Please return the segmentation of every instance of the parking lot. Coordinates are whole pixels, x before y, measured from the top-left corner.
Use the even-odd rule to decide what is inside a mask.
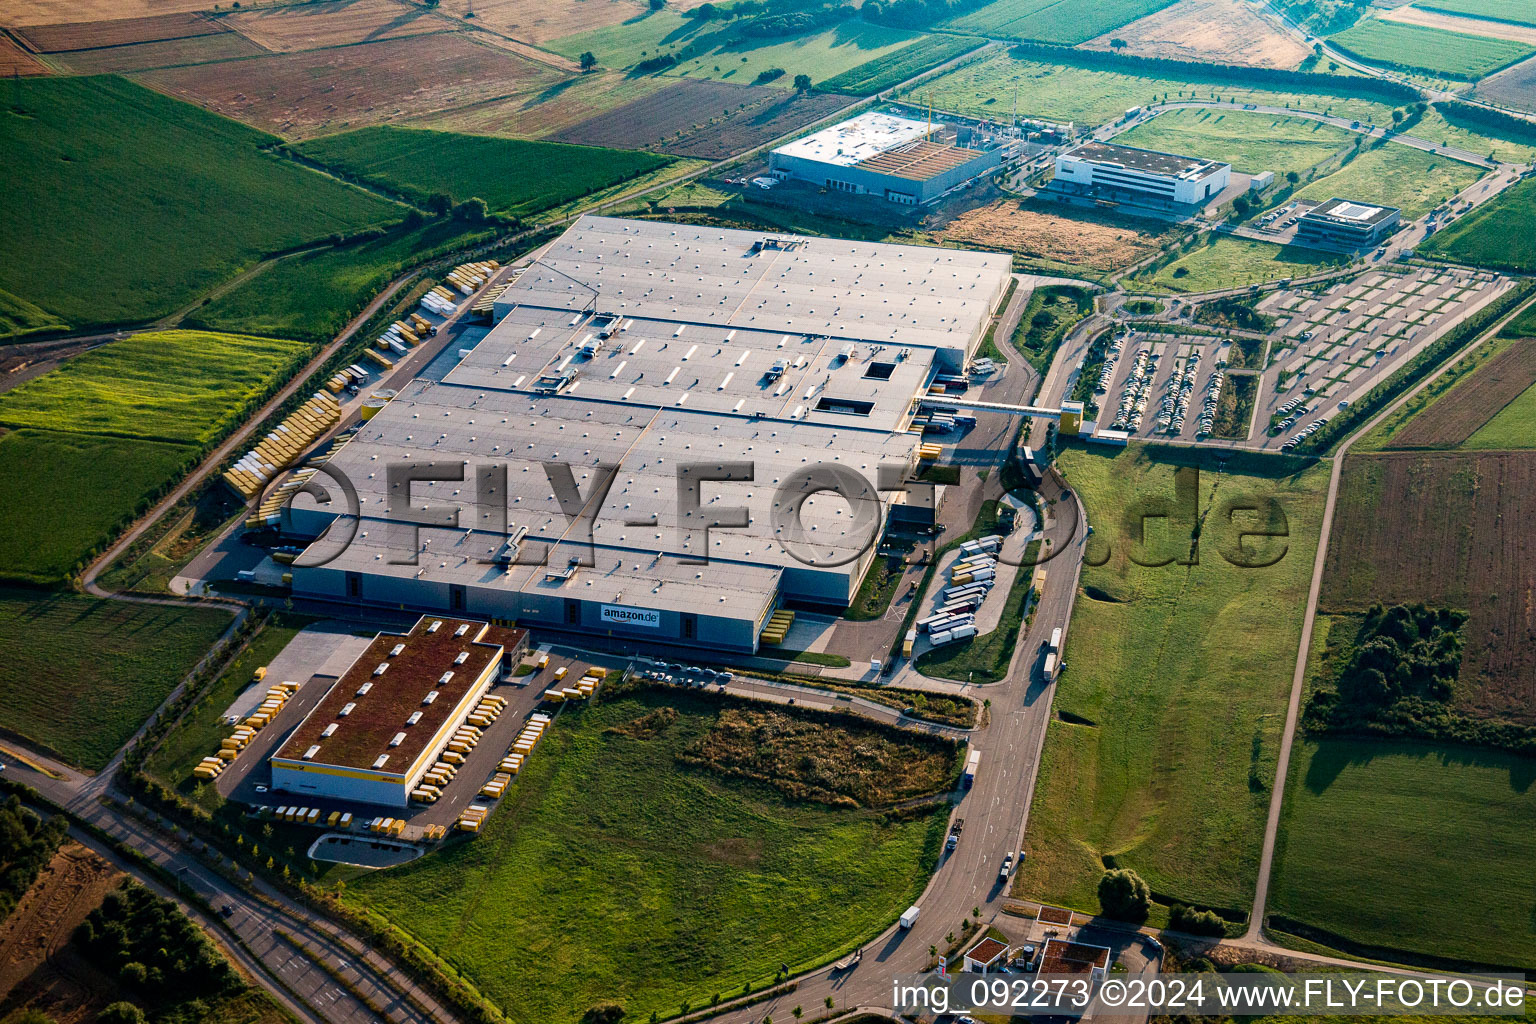
[[[1313,429],[1396,372],[1434,340],[1511,287],[1511,280],[1492,273],[1460,268],[1379,268],[1316,293],[1309,289],[1283,289],[1265,296],[1257,305],[1258,312],[1277,318],[1249,440],[1255,446],[1277,449],[1304,430]]]
[[[1201,438],[1202,418],[1215,380],[1223,381],[1232,341],[1221,337],[1167,334],[1130,330],[1110,341],[1101,384],[1107,380],[1107,387],[1096,395],[1100,409],[1097,429],[1123,431],[1136,438],[1193,441]]]

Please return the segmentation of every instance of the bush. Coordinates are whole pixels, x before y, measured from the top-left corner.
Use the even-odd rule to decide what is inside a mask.
[[[45,822],[36,814],[23,806],[18,798],[13,795],[0,806],[0,921],[9,914],[23,894],[29,889],[44,865],[52,858],[66,832],[67,822],[61,814]]]
[[[145,1024],[146,1020],[145,1014],[137,1005],[127,1001],[118,1001],[107,1006],[96,1019],[97,1024]]]
[[[1135,872],[1129,869],[1112,869],[1104,873],[1098,886],[1098,897],[1104,915],[1115,919],[1138,923],[1147,919],[1151,905],[1151,892],[1146,882]]]
[[[238,977],[203,932],[172,903],[131,882],[110,893],[75,931],[73,941],[91,961],[123,984],[154,1001],[178,1002],[197,997],[234,991],[242,986]]]
[[[1173,904],[1170,910],[1169,928],[1194,935],[1221,937],[1225,935],[1225,921],[1213,911],[1197,909],[1180,904]]]

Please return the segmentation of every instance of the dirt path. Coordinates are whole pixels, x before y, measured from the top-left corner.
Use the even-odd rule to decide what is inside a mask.
[[[1376,426],[1477,349],[1523,311],[1536,305],[1534,298],[1523,303],[1485,331],[1455,357],[1402,395],[1345,440],[1334,455],[1328,490],[1287,709],[1286,721],[1278,756],[1275,782],[1269,807],[1254,900],[1248,928],[1242,939],[1249,944],[1272,945],[1263,933],[1263,923],[1290,757],[1293,748],[1328,546],[1335,514],[1339,486],[1346,454],[1355,442],[1370,433]]]

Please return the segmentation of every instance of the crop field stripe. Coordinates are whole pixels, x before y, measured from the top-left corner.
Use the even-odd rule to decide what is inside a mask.
[[[1536,794],[1529,757],[1448,745],[1332,738],[1298,742],[1278,835],[1271,899],[1271,927],[1293,931],[1374,959],[1397,960],[1396,950],[1447,960],[1530,969],[1536,965],[1536,932],[1532,928],[1528,836],[1536,825]]]
[[[1419,601],[1468,611],[1463,659],[1456,695],[1456,707],[1468,714],[1500,717],[1527,724],[1536,723],[1536,608],[1507,596],[1536,590],[1536,550],[1528,532],[1512,527],[1528,514],[1529,495],[1536,493],[1536,451],[1515,452],[1390,453],[1348,456],[1344,469],[1332,539],[1327,556],[1321,601],[1328,610],[1361,610],[1373,602]]]
[[[943,35],[930,35],[894,52],[868,62],[820,83],[818,87],[825,91],[843,92],[855,95],[870,95],[898,85],[931,68],[987,45],[986,41],[978,38]]]
[[[1527,0],[1415,0],[1413,6],[1426,10],[1526,25],[1536,25],[1536,8]]]
[[[260,395],[300,366],[310,347],[297,341],[191,331],[146,332],[90,350],[0,396],[0,425],[36,427],[205,445],[232,427]]]
[[[540,142],[445,132],[428,129],[379,126],[316,139],[293,147],[301,156],[400,193],[419,203],[427,203],[433,194],[448,194],[455,203],[475,197],[484,199],[492,210],[525,217],[663,167],[669,158],[644,152],[578,147],[552,142]]]
[[[1171,5],[1176,0],[994,0],[994,2],[955,19],[950,26],[958,30],[974,30],[997,36],[1071,45],[1085,42]]]
[[[1536,47],[1521,43],[1415,25],[1371,17],[1330,38],[1328,42],[1345,52],[1368,62],[1428,72],[1469,81],[1475,81],[1536,54]]]
[[[0,146],[11,156],[7,186],[0,198],[0,217],[12,241],[0,266],[0,288],[79,328],[103,324],[140,323],[182,307],[267,254],[296,247],[335,232],[343,235],[403,219],[405,208],[260,149],[278,139],[117,77],[35,79],[0,82]]]
[[[1536,383],[1536,338],[1512,345],[1417,415],[1395,434],[1390,443],[1391,448],[1454,448],[1464,443]],[[1531,442],[1536,445],[1536,429]]]

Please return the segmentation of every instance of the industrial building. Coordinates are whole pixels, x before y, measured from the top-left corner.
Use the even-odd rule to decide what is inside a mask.
[[[849,603],[875,554],[888,507],[906,505],[929,485],[903,486],[916,462],[922,430],[913,422],[936,377],[963,373],[1011,279],[1008,256],[587,216],[576,221],[495,303],[496,326],[440,381],[415,380],[358,430],[323,467],[355,486],[360,515],[340,516],[301,497],[292,508],[293,527],[318,538],[306,553],[341,551],[322,566],[301,555],[292,572],[295,594],[445,611],[596,635],[755,652],[764,626],[785,600],[839,609]],[[425,465],[436,479],[402,482],[390,467]],[[838,494],[824,489],[830,474],[839,477]]]
[[[837,191],[878,196],[894,202],[910,205],[926,204],[959,185],[997,167],[1019,150],[1021,144],[969,127],[960,130],[885,113],[869,112],[779,147],[770,153],[770,173],[782,180],[797,179]]]
[[[1300,245],[1349,251],[1376,246],[1397,230],[1401,222],[1400,209],[1376,206],[1332,197],[1301,215],[1298,219],[1294,243]]]
[[[380,632],[270,758],[273,789],[315,798],[405,807],[410,794],[481,698],[526,646],[527,632],[470,619],[423,616],[407,634]]]
[[[1222,193],[1230,183],[1231,165],[1217,161],[1175,155],[1102,142],[1088,142],[1058,156],[1052,188],[1097,199],[1146,204],[1150,202],[1168,208],[1200,206]]]

